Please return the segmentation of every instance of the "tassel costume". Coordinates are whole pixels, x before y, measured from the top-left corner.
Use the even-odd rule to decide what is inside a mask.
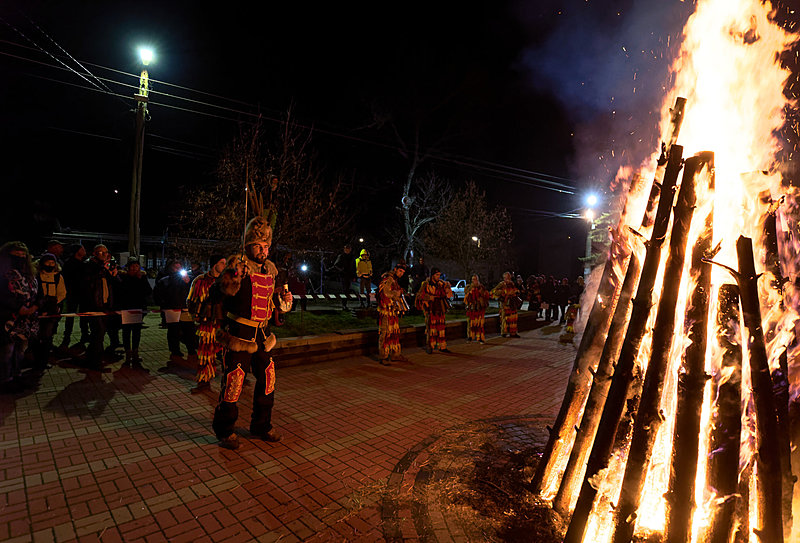
[[[210,382],[216,375],[216,355],[222,350],[222,346],[216,341],[216,332],[219,327],[218,321],[213,318],[212,311],[207,302],[212,285],[216,282],[216,278],[207,273],[197,277],[192,283],[187,302],[187,306],[194,319],[199,323],[196,332],[198,339],[198,347],[197,352],[199,364],[196,380],[198,382]]]
[[[501,331],[501,336],[510,335],[512,336],[517,334],[517,322],[518,320],[517,309],[511,305],[511,298],[517,295],[518,290],[512,281],[501,281],[491,292],[492,297],[500,301]]]
[[[489,293],[483,285],[479,283],[478,285],[469,284],[465,290],[465,296],[466,314],[468,321],[468,338],[475,341],[485,341],[485,312],[488,307]]]
[[[425,317],[427,345],[429,350],[439,349],[440,351],[447,349],[446,338],[446,314],[449,304],[447,299],[453,295],[448,282],[427,279],[422,283],[415,299],[415,306],[424,312]]]
[[[384,360],[400,354],[401,350],[399,328],[400,311],[397,301],[403,293],[403,289],[399,285],[394,271],[383,274],[378,290],[379,335],[379,350],[380,358]]]

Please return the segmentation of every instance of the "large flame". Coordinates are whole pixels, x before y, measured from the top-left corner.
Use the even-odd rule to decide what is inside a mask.
[[[670,118],[669,109],[679,95],[687,99],[679,143],[684,146],[684,158],[705,150],[715,152],[715,190],[699,196],[686,251],[688,255],[713,204],[714,245],[721,244],[721,251],[713,260],[735,269],[737,265],[735,241],[741,234],[753,239],[757,248],[762,235],[760,226],[764,211],[760,195],[767,194],[777,200],[785,191],[777,159],[781,144],[775,134],[784,122],[784,110],[791,104],[782,92],[790,73],[779,64],[779,56],[795,39],[771,20],[772,5],[755,0],[697,0],[696,10],[684,28],[682,49],[672,69],[671,86],[664,102],[662,133],[667,134]],[[676,379],[687,340],[679,335],[684,329],[684,310],[694,279],[689,275],[688,256],[680,292],[675,330],[677,340],[673,342],[661,406],[667,422],[660,427],[647,474],[637,522],[637,533],[660,532],[665,528],[665,506],[676,401]],[[615,451],[609,468],[592,482],[600,490],[586,533],[585,541],[608,542],[627,453],[626,449]],[[774,332],[767,334],[770,368],[778,367],[778,353],[792,342],[797,315],[794,303],[781,304],[781,295],[764,279],[760,283],[764,330]],[[707,385],[701,422],[701,443],[695,497],[698,507],[694,515],[693,538],[695,542],[709,519],[709,508],[717,497],[705,487],[708,427],[713,406]],[[708,321],[707,373],[719,372],[720,349],[715,345],[715,295],[721,284],[734,282],[730,274],[721,267],[715,267],[712,277],[711,314]],[[741,468],[746,467],[753,453],[754,441],[751,407],[744,412]],[[785,275],[796,275],[798,250],[781,245]],[[749,373],[745,351],[743,374],[744,405],[751,405]],[[643,372],[649,359],[651,334],[646,335],[638,361]],[[788,228],[785,208],[779,211],[779,230],[785,232]],[[756,250],[756,271],[763,271],[763,252]],[[644,171],[653,170],[656,154],[645,161]],[[649,328],[653,325],[658,300],[654,299]],[[663,281],[664,256],[657,284]],[[757,525],[753,516],[751,526]]]

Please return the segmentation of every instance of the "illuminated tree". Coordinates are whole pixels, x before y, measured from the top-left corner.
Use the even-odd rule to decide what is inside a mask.
[[[305,250],[336,247],[342,233],[349,225],[349,217],[344,206],[347,196],[342,176],[325,175],[311,146],[311,130],[302,128],[292,121],[290,111],[277,134],[269,140],[264,125],[260,121],[243,129],[222,154],[216,172],[219,183],[211,187],[187,188],[185,200],[176,218],[178,229],[182,234],[193,237],[220,240],[220,246],[232,251],[240,247],[245,220],[258,215],[266,216],[274,228],[273,241],[289,248]]]
[[[460,266],[465,278],[469,278],[479,265],[505,267],[510,262],[509,246],[513,238],[511,221],[507,210],[498,207],[491,210],[487,203],[484,191],[479,190],[476,184],[470,181],[465,188],[458,192],[427,230],[425,236],[426,249],[439,258],[451,260]]]

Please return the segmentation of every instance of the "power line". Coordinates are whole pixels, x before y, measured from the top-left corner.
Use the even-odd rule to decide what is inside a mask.
[[[514,182],[527,186],[544,189],[566,194],[575,194],[577,187],[554,181],[554,179],[570,181],[566,178],[478,159],[474,159],[446,153],[428,155],[431,159],[449,163],[481,171],[483,175],[508,182]],[[299,127],[319,133],[387,149],[393,151],[397,149],[395,145],[300,123],[294,123]],[[283,119],[277,119],[249,112],[179,96],[151,89],[152,94],[159,94],[166,97],[215,108],[253,118],[261,119],[282,124]],[[150,102],[150,104],[176,110],[238,123],[244,120],[160,102]],[[160,83],[230,101],[252,106],[252,104],[161,81]],[[0,51],[0,54],[58,69],[65,69],[58,66]],[[33,75],[43,79],[100,92],[100,89],[86,87],[54,79]],[[84,62],[89,65],[134,77],[138,77],[133,74],[96,64]],[[124,83],[107,78],[98,79],[122,86],[138,89],[138,86]],[[523,183],[510,179],[506,176],[516,177],[531,182]],[[122,98],[130,98],[110,91],[104,91],[108,94]],[[0,41],[21,47],[26,47],[4,39]],[[191,145],[187,142],[179,142]]]

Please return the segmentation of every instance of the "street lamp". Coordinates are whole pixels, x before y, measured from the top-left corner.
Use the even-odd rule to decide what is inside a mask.
[[[588,227],[586,241],[586,256],[584,271],[584,279],[587,280],[591,271],[590,260],[592,253],[592,232],[595,228],[594,220],[595,218],[595,212],[591,206],[597,203],[597,197],[593,195],[587,196],[587,203],[590,207],[585,211],[584,217],[586,218]]]
[[[149,75],[146,68],[154,58],[154,53],[150,48],[139,48],[139,56],[143,66],[141,70],[138,93],[133,96],[137,102],[136,111],[134,145],[131,192],[131,202],[129,222],[129,238],[128,251],[131,256],[138,257],[140,253],[140,213],[141,191],[141,177],[144,141],[144,129],[147,112],[147,104],[149,96]]]
[[[480,238],[476,236],[473,236],[471,237],[472,241],[477,242],[477,245],[479,249],[480,247]]]

